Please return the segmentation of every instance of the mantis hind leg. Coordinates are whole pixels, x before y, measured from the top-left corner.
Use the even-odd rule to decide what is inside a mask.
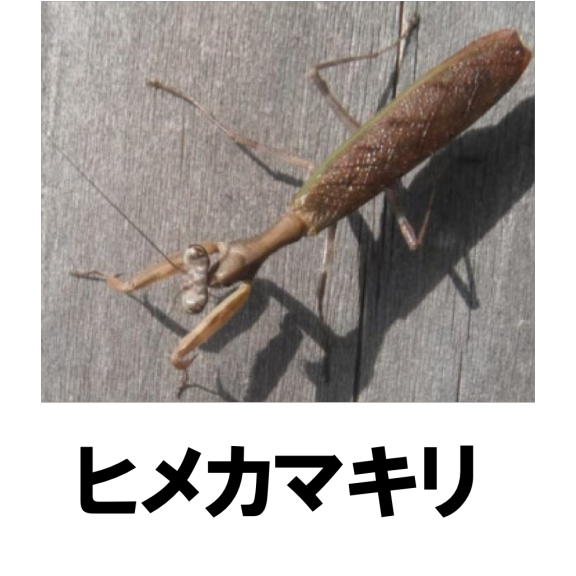
[[[375,58],[395,47],[401,47],[401,42],[409,37],[420,22],[416,13],[409,21],[405,31],[401,34],[395,42],[388,46],[377,51],[357,56],[351,56],[328,61],[315,65],[308,71],[307,76],[313,80],[314,84],[341,122],[350,132],[354,132],[360,128],[361,123],[353,117],[340,101],[336,97],[330,89],[325,79],[320,75],[319,71],[345,64]],[[325,244],[322,271],[317,289],[319,317],[324,324],[324,301],[329,267],[333,259],[335,237],[337,224],[333,224],[328,230]],[[414,238],[414,242],[421,242],[420,235],[416,236],[406,217],[399,216],[398,221],[402,232],[405,238]],[[428,211],[421,232],[422,237],[425,232],[428,220]],[[400,205],[398,201],[395,205]]]
[[[410,222],[405,213],[402,205],[393,188],[389,188],[384,191],[387,199],[393,206],[397,223],[400,231],[406,243],[411,251],[417,250],[422,244],[428,228],[433,203],[436,193],[437,188],[434,186],[430,195],[427,208],[422,223],[418,232],[416,232],[413,226]]]
[[[361,122],[355,119],[335,96],[330,89],[324,78],[320,75],[320,71],[341,65],[359,61],[373,59],[396,47],[400,48],[403,40],[407,39],[418,25],[419,21],[418,15],[414,14],[410,19],[405,30],[394,43],[386,47],[376,51],[356,56],[350,56],[332,60],[321,63],[314,66],[307,72],[307,76],[311,78],[319,91],[340,120],[349,131],[354,132],[361,126]]]
[[[417,233],[406,215],[400,199],[398,198],[394,188],[388,188],[383,191],[387,200],[392,204],[399,229],[406,243],[411,251],[417,250],[423,243],[425,235],[428,229],[433,204],[438,188],[438,182],[446,171],[449,165],[449,161],[442,166],[433,179],[432,185],[427,207],[419,230]]]
[[[327,235],[324,248],[323,262],[322,269],[317,289],[318,309],[318,313],[322,324],[325,324],[324,302],[329,268],[333,260],[334,252],[335,237],[337,228],[337,224],[335,223],[330,226],[327,231]]]

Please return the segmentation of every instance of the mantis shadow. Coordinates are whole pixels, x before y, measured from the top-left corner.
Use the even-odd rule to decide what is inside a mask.
[[[250,330],[273,298],[286,309],[279,331],[257,354],[250,372],[250,380],[243,401],[265,401],[277,387],[305,337],[311,338],[324,350],[324,359],[305,365],[306,375],[316,388],[316,401],[355,401],[364,389],[370,385],[374,374],[374,367],[388,330],[396,321],[407,317],[448,274],[470,309],[478,308],[471,269],[466,279],[455,273],[455,266],[529,190],[534,182],[534,97],[523,101],[497,125],[469,131],[433,157],[415,177],[403,202],[409,215],[425,213],[432,184],[438,190],[432,211],[431,222],[423,247],[416,253],[411,253],[398,233],[389,210],[383,210],[378,231],[373,232],[358,211],[348,216],[348,222],[360,246],[359,282],[360,316],[358,326],[344,335],[338,335],[328,326],[323,326],[316,313],[269,280],[255,281],[249,305],[201,349],[216,353],[242,332]]]

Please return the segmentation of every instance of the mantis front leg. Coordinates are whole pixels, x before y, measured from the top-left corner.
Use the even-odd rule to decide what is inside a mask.
[[[168,278],[177,273],[186,273],[185,263],[181,251],[167,256],[165,260],[155,264],[135,274],[129,279],[125,281],[120,280],[117,275],[107,273],[96,270],[87,271],[83,272],[79,271],[73,271],[69,273],[76,278],[100,278],[106,281],[107,285],[114,290],[123,293],[131,293],[154,283]],[[208,255],[214,254],[218,249],[216,244],[212,242],[203,242],[199,245],[202,246]]]
[[[244,305],[248,299],[251,289],[251,281],[245,281],[231,294],[221,302],[189,333],[182,339],[174,350],[171,356],[171,363],[177,369],[182,370],[186,370],[193,361],[195,357],[187,360],[185,358],[200,345],[205,342],[231,319]]]

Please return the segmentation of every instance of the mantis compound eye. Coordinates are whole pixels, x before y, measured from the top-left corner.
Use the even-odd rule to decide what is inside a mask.
[[[185,311],[190,314],[202,311],[205,306],[208,299],[208,274],[210,263],[209,257],[204,247],[198,244],[192,244],[184,252],[183,257],[185,272],[183,280],[181,284],[182,296],[182,305]]]

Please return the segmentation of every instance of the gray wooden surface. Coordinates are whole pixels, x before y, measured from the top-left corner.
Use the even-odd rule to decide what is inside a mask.
[[[362,53],[391,43],[398,33],[401,18],[418,9],[422,24],[406,50],[396,78],[394,53],[375,61],[339,67],[327,73],[331,85],[357,118],[366,119],[400,89],[476,37],[503,27],[517,27],[528,45],[534,48],[534,2],[84,3],[42,3],[42,128],[166,252],[203,239],[231,240],[259,232],[282,212],[304,175],[270,157],[251,155],[228,141],[186,103],[146,87],[146,78],[158,78],[193,94],[225,122],[262,142],[287,147],[320,162],[347,134],[304,74],[312,64],[340,56]],[[410,255],[380,197],[340,224],[327,292],[327,330],[321,330],[316,309],[316,289],[325,238],[306,239],[276,254],[262,269],[248,304],[238,317],[203,347],[189,375],[193,386],[181,401],[534,401],[534,66],[533,62],[518,85],[493,110],[455,143],[405,180],[407,212],[419,223],[432,185],[439,188],[425,249]],[[42,133],[42,397],[44,401],[173,401],[181,377],[168,363],[169,352],[196,321],[174,305],[177,281],[169,280],[130,297],[112,292],[103,283],[69,277],[70,269],[132,273],[160,258],[98,195]]]

